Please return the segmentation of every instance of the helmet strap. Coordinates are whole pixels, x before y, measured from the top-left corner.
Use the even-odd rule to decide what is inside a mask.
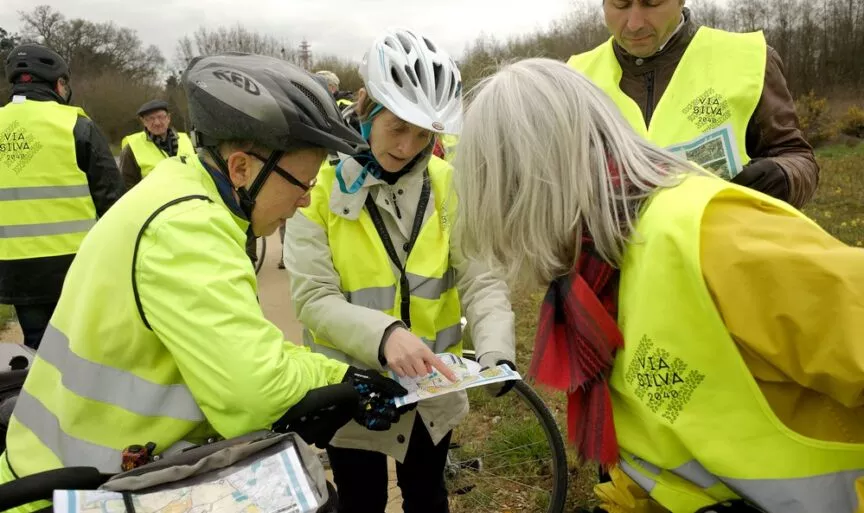
[[[368,143],[371,136],[372,122],[374,119],[384,108],[382,104],[376,104],[367,117],[368,118],[360,123],[361,133],[364,140]]]
[[[249,191],[250,198],[254,201],[260,192],[269,176],[275,168],[285,153],[277,150],[272,152],[263,166],[259,174],[253,182]]]
[[[239,200],[239,208],[251,223],[251,217],[254,206],[254,200],[244,186],[235,189]],[[207,153],[215,163],[219,171],[230,180],[230,172],[227,163],[218,150],[216,146],[208,145],[201,146]],[[201,134],[197,134],[197,139],[201,139]]]

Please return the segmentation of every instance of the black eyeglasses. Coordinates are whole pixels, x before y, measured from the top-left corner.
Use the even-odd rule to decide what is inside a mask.
[[[273,171],[293,185],[301,189],[305,192],[307,192],[314,187],[317,182],[317,178],[312,180],[308,185],[295,178],[290,172],[280,167],[277,163],[273,167]],[[245,152],[266,164],[266,162],[269,160],[253,152]]]

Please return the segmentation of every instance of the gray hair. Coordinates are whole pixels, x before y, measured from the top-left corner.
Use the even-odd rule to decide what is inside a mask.
[[[338,76],[334,73],[328,70],[320,70],[315,74],[325,79],[328,85],[334,87],[338,89],[340,86],[340,80]]]
[[[636,135],[609,98],[586,77],[560,62],[547,59],[529,59],[507,66],[482,82],[472,91],[456,156],[454,177],[459,206],[455,235],[465,255],[499,270],[511,281],[546,283],[572,270],[580,254],[583,228],[589,230],[600,257],[614,265],[619,265],[643,201],[657,189],[680,184],[682,174],[703,171]],[[616,177],[609,169],[617,169]]]

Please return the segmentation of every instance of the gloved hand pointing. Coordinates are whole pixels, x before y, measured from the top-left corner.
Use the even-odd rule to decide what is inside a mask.
[[[346,373],[343,382],[351,384],[360,395],[361,399],[354,419],[371,431],[386,431],[399,419],[400,413],[395,404],[394,398],[406,395],[408,391],[397,382],[381,375],[375,371],[361,369],[351,366]]]

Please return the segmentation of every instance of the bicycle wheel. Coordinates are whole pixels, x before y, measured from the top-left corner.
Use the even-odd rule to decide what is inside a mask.
[[[528,384],[519,381],[511,392],[499,398],[490,397],[482,388],[468,389],[471,412],[455,430],[445,473],[452,513],[477,513],[511,511],[531,513],[560,513],[564,510],[567,494],[568,468],[564,442],[554,417],[538,394]],[[466,352],[465,357],[474,358],[472,352]]]
[[[266,237],[259,237],[256,242],[257,246],[257,260],[255,263],[255,273],[258,274],[263,267],[265,259],[267,246]]]

